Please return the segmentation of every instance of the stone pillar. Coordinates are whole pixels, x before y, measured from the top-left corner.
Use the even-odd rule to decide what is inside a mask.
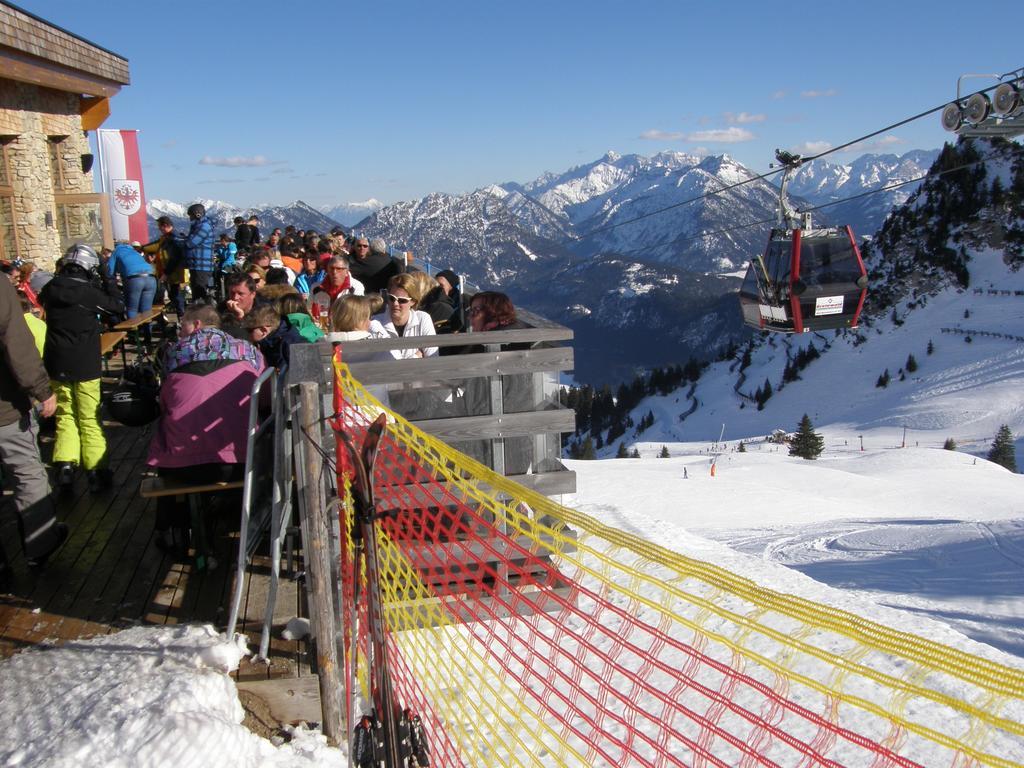
[[[7,149],[10,181],[13,191],[18,257],[35,262],[40,268],[51,269],[61,254],[61,246],[55,192],[88,193],[93,191],[92,174],[82,172],[80,156],[89,152],[88,140],[82,131],[78,95],[7,80],[0,80],[0,136],[8,138]],[[65,188],[59,190],[51,168],[50,147],[51,137],[65,137],[59,145],[59,156]]]

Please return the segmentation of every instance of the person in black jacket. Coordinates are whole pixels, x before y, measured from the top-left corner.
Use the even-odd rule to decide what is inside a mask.
[[[236,228],[234,239],[235,244],[239,253],[239,258],[243,258],[242,253],[247,251],[253,245],[252,238],[252,233],[249,227],[241,216],[235,216],[234,221]]]
[[[353,249],[350,259],[350,275],[363,284],[366,294],[377,293],[387,288],[390,278],[405,271],[404,262],[388,255],[385,242],[377,237],[372,242],[365,237],[358,237],[354,242]]]
[[[110,473],[107,468],[106,441],[100,422],[100,383],[101,367],[99,315],[121,315],[124,307],[115,282],[104,279],[98,271],[99,258],[89,245],[77,244],[67,250],[60,263],[57,276],[45,286],[39,297],[47,316],[47,331],[44,352],[44,363],[57,397],[57,429],[53,455],[58,485],[67,489],[73,482],[76,466],[81,462],[88,474],[90,491],[99,492],[110,485]]]

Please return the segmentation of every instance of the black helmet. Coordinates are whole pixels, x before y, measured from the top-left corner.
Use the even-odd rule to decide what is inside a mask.
[[[157,419],[159,415],[159,407],[153,389],[130,382],[124,382],[115,389],[110,395],[107,403],[110,416],[115,420],[127,426],[135,427],[147,425]]]
[[[194,203],[188,207],[187,214],[190,220],[197,220],[203,218],[206,214],[205,206],[200,203]]]

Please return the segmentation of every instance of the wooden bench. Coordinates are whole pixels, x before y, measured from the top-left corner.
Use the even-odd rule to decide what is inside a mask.
[[[101,334],[100,341],[100,349],[104,362],[104,367],[107,367],[108,356],[120,345],[121,350],[122,364],[125,369],[127,367],[126,354],[123,343],[128,333],[124,331],[109,331]]]
[[[198,484],[170,480],[162,477],[148,477],[143,479],[140,488],[140,495],[144,498],[155,498],[171,496],[184,496],[189,500],[190,524],[195,538],[196,568],[201,571],[206,569],[213,570],[217,567],[217,561],[211,554],[205,525],[201,515],[199,497],[204,494],[242,489],[244,482],[240,480]]]

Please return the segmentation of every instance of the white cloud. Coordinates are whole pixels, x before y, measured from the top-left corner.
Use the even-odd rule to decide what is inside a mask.
[[[667,141],[677,141],[686,139],[686,135],[681,132],[671,132],[654,129],[645,131],[641,134],[639,138],[644,140]]]
[[[750,141],[755,138],[754,134],[745,129],[734,127],[723,129],[716,129],[704,131],[698,131],[690,133],[685,137],[687,141],[717,143],[736,143]]]
[[[794,153],[804,156],[807,156],[819,154],[832,148],[832,143],[825,141],[809,141],[791,148]]]
[[[205,154],[199,161],[199,165],[205,165],[225,167],[259,167],[268,165],[272,163],[265,156],[259,155],[248,157],[237,156],[227,157],[213,157]]]
[[[732,124],[744,124],[765,122],[766,116],[762,113],[753,114],[745,112],[736,113],[726,112],[724,115],[727,123]]]
[[[785,90],[777,90],[771,94],[771,98],[774,100],[779,100],[786,97],[787,93]]]
[[[831,97],[837,95],[838,91],[833,88],[823,90],[809,90],[800,92],[803,98],[812,98]]]

